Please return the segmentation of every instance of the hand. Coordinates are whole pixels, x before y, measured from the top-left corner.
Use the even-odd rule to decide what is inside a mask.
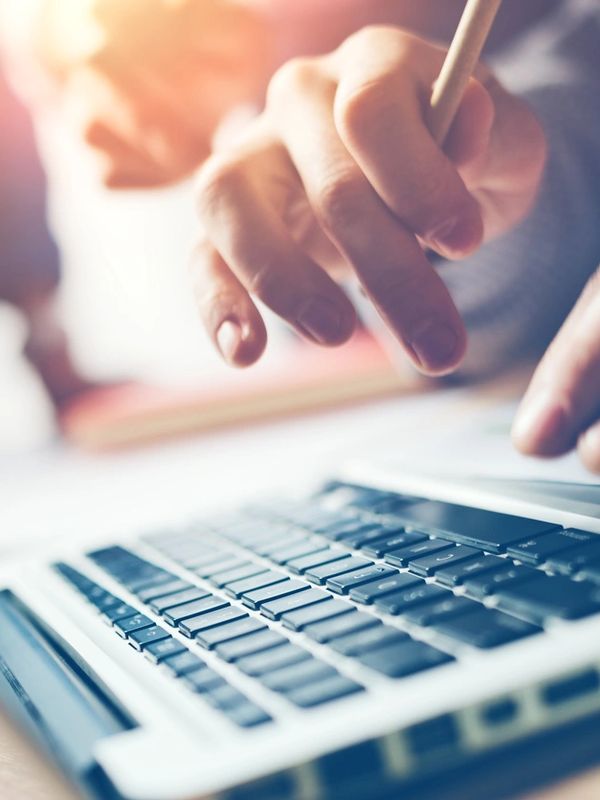
[[[94,0],[82,5],[80,0],[49,0],[41,24],[44,34],[53,47],[46,47],[46,63],[50,63],[59,78],[66,107],[88,144],[99,153],[104,184],[113,188],[130,188],[165,184],[190,174],[209,154],[213,135],[223,117],[239,103],[260,102],[267,81],[270,59],[265,21],[240,0]]]
[[[561,455],[576,446],[582,461],[590,471],[600,473],[600,269],[591,279],[574,308],[538,366],[520,407],[513,429],[513,439],[517,447],[525,454],[547,456]]]
[[[369,27],[354,35],[329,56],[293,60],[276,73],[269,87],[266,108],[235,148],[212,157],[201,170],[199,184],[199,215],[208,238],[198,246],[194,262],[196,293],[204,325],[227,361],[238,366],[254,363],[266,345],[266,328],[251,296],[258,298],[313,343],[336,346],[350,337],[356,317],[349,300],[334,280],[342,270],[354,274],[417,368],[428,374],[445,374],[458,366],[466,349],[464,326],[444,284],[425,256],[426,247],[449,259],[460,259],[523,219],[534,199],[545,161],[544,133],[526,105],[505,91],[483,66],[470,82],[443,151],[428,134],[426,113],[431,90],[445,57],[442,49],[393,27]]]

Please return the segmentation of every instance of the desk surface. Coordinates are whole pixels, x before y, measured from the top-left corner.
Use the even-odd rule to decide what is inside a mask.
[[[431,427],[433,419],[447,418],[474,401],[459,390],[443,397],[443,405],[431,396],[418,399],[396,399],[365,407],[321,414],[310,418],[218,434],[138,452],[97,458],[55,449],[20,458],[0,456],[0,482],[3,486],[3,531],[11,531],[11,539],[0,538],[0,557],[31,541],[43,543],[54,538],[58,527],[64,536],[78,537],[83,526],[95,525],[104,532],[144,528],[182,518],[179,509],[198,509],[199,486],[213,504],[227,504],[306,479],[307,472],[314,479],[334,473],[339,462],[350,454],[363,453],[374,443],[389,441],[390,429],[400,441],[413,440]],[[18,800],[70,800],[77,796],[57,773],[0,712],[0,797]],[[600,796],[600,768],[529,796],[527,800],[594,800]],[[497,401],[498,391],[477,395],[477,407]]]

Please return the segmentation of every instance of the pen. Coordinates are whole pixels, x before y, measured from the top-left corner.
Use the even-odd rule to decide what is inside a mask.
[[[502,0],[468,0],[432,93],[429,118],[429,128],[436,141],[442,145],[447,135],[460,103],[467,84],[478,62]]]

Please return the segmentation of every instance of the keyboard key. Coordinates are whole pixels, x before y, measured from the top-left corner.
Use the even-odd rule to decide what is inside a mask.
[[[283,646],[243,658],[236,662],[236,666],[243,672],[252,677],[259,677],[269,672],[294,664],[306,661],[312,658],[311,654],[304,649],[290,643]]]
[[[331,600],[325,603],[320,603],[288,612],[283,616],[282,620],[285,627],[295,631],[301,631],[307,626],[319,621],[341,616],[349,613],[354,612],[354,608],[349,604],[334,600]]]
[[[296,574],[304,574],[307,570],[344,559],[350,558],[349,553],[341,548],[329,548],[313,554],[290,560],[287,564],[287,568],[292,572]]]
[[[137,594],[138,597],[142,602],[147,603],[155,598],[192,588],[192,584],[186,581],[177,579],[166,583],[161,584],[140,590]]]
[[[326,543],[313,541],[305,539],[302,541],[285,547],[271,553],[270,559],[276,563],[282,565],[286,565],[289,561],[321,552],[327,548]]]
[[[179,630],[186,636],[190,638],[194,637],[200,632],[227,622],[234,621],[248,616],[245,612],[238,608],[232,606],[229,606],[212,611],[203,613],[193,617],[186,619],[179,623]]]
[[[268,650],[287,643],[288,639],[275,631],[269,629],[265,629],[253,634],[229,641],[223,643],[216,646],[216,652],[219,657],[228,662],[235,662],[241,658]]]
[[[102,612],[102,618],[110,624],[122,619],[130,617],[138,613],[137,609],[124,603],[121,603],[116,606],[114,606]]]
[[[181,653],[186,652],[186,648],[176,638],[170,637],[166,639],[149,644],[144,650],[145,657],[155,664],[159,664],[167,658]]]
[[[128,638],[129,643],[138,650],[143,650],[150,644],[171,638],[169,633],[163,629],[157,626],[156,626],[135,631],[129,633]]]
[[[205,698],[208,703],[214,707],[222,711],[228,711],[245,704],[247,699],[239,690],[226,683],[219,686],[207,693]]]
[[[122,619],[120,619],[114,623],[114,627],[117,633],[123,638],[127,638],[129,634],[135,631],[154,626],[154,622],[144,615],[138,613],[132,616]]]
[[[429,539],[412,545],[387,552],[385,556],[385,561],[394,566],[407,567],[409,562],[415,559],[436,553],[451,548],[453,544],[442,540]]]
[[[312,588],[305,591],[297,593],[287,597],[265,603],[261,607],[260,612],[272,620],[278,620],[288,612],[311,605],[327,601],[331,601],[331,596],[327,593],[317,589]]]
[[[205,613],[229,606],[228,602],[218,597],[209,595],[210,596],[194,601],[188,602],[165,611],[163,615],[166,622],[172,626],[176,626],[185,619],[193,617],[201,613]]]
[[[320,643],[327,643],[334,639],[374,627],[382,623],[374,616],[352,610],[352,613],[317,622],[309,625],[303,629],[306,635]]]
[[[435,624],[440,621],[453,616],[475,610],[481,607],[478,603],[461,596],[450,595],[442,599],[434,602],[416,606],[404,612],[405,618],[412,623],[423,626],[429,626]]]
[[[583,544],[588,544],[600,538],[597,534],[588,533],[571,529],[567,529],[545,534],[539,537],[530,538],[507,548],[507,553],[512,557],[531,565],[541,564],[547,561],[549,557],[559,552],[572,549]]]
[[[480,555],[479,557],[462,563],[448,565],[436,571],[435,575],[436,581],[447,586],[457,586],[462,585],[464,581],[474,576],[477,576],[494,571],[501,571],[507,567],[507,561],[496,556],[488,555]]]
[[[162,661],[161,666],[163,670],[176,677],[188,674],[197,670],[202,670],[207,668],[205,662],[189,651],[174,655],[167,658]]]
[[[362,519],[357,517],[342,523],[337,523],[320,532],[323,536],[332,541],[339,541],[358,532],[366,532],[374,527],[366,522]]]
[[[288,692],[300,686],[337,675],[337,671],[331,666],[312,657],[310,660],[289,666],[267,673],[261,677],[261,683],[272,691],[279,692]]]
[[[501,608],[533,622],[540,622],[549,617],[557,617],[567,619],[577,619],[591,614],[600,610],[600,587],[588,582],[576,582],[564,576],[548,576],[537,572],[538,578],[526,583],[502,587],[496,592]]]
[[[441,587],[421,582],[421,584],[404,590],[381,596],[375,600],[375,604],[378,609],[386,613],[393,615],[398,615],[403,613],[409,609],[420,604],[437,600],[447,597],[449,592]]]
[[[411,560],[408,564],[409,570],[422,577],[435,575],[439,569],[466,561],[480,556],[480,551],[466,546],[457,545],[447,550],[445,550]]]
[[[267,629],[265,625],[259,620],[250,616],[205,630],[197,634],[195,638],[197,643],[207,649],[211,649],[217,645],[255,632]]]
[[[169,609],[192,601],[201,600],[211,596],[208,593],[198,587],[194,587],[177,593],[169,594],[164,597],[159,597],[151,601],[149,605],[150,609],[156,613],[160,614]]]
[[[349,595],[351,599],[361,603],[369,604],[374,602],[377,598],[388,594],[414,586],[422,584],[422,580],[414,575],[403,573],[398,573],[393,576],[365,584],[360,587],[351,589]]]
[[[593,560],[588,563],[580,572],[582,578],[597,584],[600,583],[600,560]]]
[[[344,537],[340,542],[343,546],[355,549],[362,549],[363,546],[367,546],[371,543],[388,539],[403,533],[403,528],[395,528],[378,524],[374,524]]]
[[[348,573],[327,580],[326,584],[327,588],[339,594],[347,594],[351,589],[376,580],[382,580],[398,573],[396,569],[381,565],[373,565],[364,569],[354,570]]]
[[[246,728],[254,727],[268,722],[272,720],[271,716],[265,711],[257,705],[247,700],[242,704],[240,704],[231,709],[227,709],[225,712],[232,721],[241,727]]]
[[[287,699],[296,705],[303,708],[313,707],[319,705],[339,699],[349,695],[364,691],[364,687],[354,681],[340,675],[337,675],[328,679],[302,687],[297,688],[286,695]]]
[[[264,565],[248,562],[244,565],[225,572],[221,572],[213,578],[212,583],[219,588],[224,588],[227,584],[255,576],[265,571]]]
[[[495,570],[476,577],[472,577],[464,581],[464,586],[469,594],[478,599],[494,594],[502,587],[529,581],[536,578],[540,575],[539,571],[522,565],[514,565],[509,561],[506,566],[502,569]]]
[[[185,673],[181,676],[184,684],[187,688],[194,692],[202,694],[214,691],[222,686],[227,685],[223,677],[209,668],[203,665],[205,667]]]
[[[352,657],[368,652],[384,645],[407,640],[409,639],[408,634],[395,628],[380,623],[376,626],[329,641],[329,646],[335,651],[347,656]]]
[[[272,585],[288,579],[288,576],[283,573],[274,571],[263,571],[257,575],[241,580],[237,580],[227,584],[223,588],[224,592],[229,595],[238,599],[245,593],[257,589]]]
[[[424,541],[428,538],[424,535],[413,532],[408,532],[402,531],[368,543],[366,542],[359,548],[368,556],[374,558],[383,558],[387,552]]]
[[[243,603],[249,607],[257,610],[266,601],[273,600],[293,594],[310,588],[308,584],[304,581],[288,579],[288,580],[263,588],[244,593],[241,598]]]
[[[600,558],[600,541],[594,541],[588,544],[579,546],[573,549],[553,555],[548,558],[548,567],[554,571],[566,574],[574,574],[578,572],[592,561]]]
[[[359,655],[358,660],[364,665],[391,678],[403,677],[453,661],[453,657],[422,642],[410,640],[406,640],[389,644],[380,648]]]
[[[223,560],[207,566],[196,567],[192,570],[202,578],[213,582],[213,579],[216,579],[219,574],[239,568],[245,565],[247,562],[241,559],[229,556]]]
[[[367,560],[359,557],[350,557],[345,559],[309,569],[304,574],[307,579],[320,585],[324,584],[329,579],[357,569],[364,569],[368,567],[373,566],[373,562]]]
[[[558,529],[556,524],[446,503],[433,501],[423,501],[406,507],[402,512],[401,516],[403,524],[412,526],[417,530],[445,538],[458,543],[495,553],[502,552],[509,546],[519,541]]]
[[[437,631],[451,638],[478,648],[491,648],[529,636],[540,631],[538,627],[496,610],[480,607],[478,610],[449,619],[445,619],[434,626]]]

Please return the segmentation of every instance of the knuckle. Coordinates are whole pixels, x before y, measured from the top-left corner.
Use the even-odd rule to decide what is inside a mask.
[[[373,125],[385,114],[386,108],[390,103],[390,94],[388,90],[387,81],[381,78],[362,82],[351,87],[340,86],[335,104],[335,118],[338,129],[352,141],[360,141],[368,137]]]
[[[270,81],[267,92],[267,106],[271,107],[279,105],[284,102],[289,102],[290,98],[299,93],[303,93],[314,86],[315,82],[320,78],[316,59],[307,57],[296,57],[287,62],[276,71]]]
[[[364,218],[364,206],[362,200],[362,196],[364,189],[364,182],[355,171],[349,170],[336,173],[325,178],[317,192],[316,207],[320,221],[329,232],[342,231],[349,231],[361,223]]]
[[[201,169],[197,179],[197,206],[199,215],[203,219],[212,219],[219,213],[224,203],[238,193],[244,181],[244,172],[241,164],[219,157],[212,157]]]

